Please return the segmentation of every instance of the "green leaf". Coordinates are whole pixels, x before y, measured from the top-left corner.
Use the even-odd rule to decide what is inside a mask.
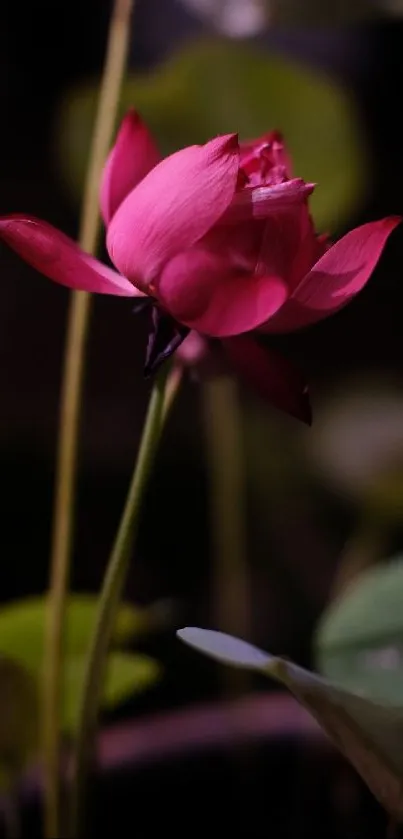
[[[36,674],[42,667],[44,632],[46,616],[46,599],[42,597],[33,597],[11,603],[0,608],[0,653],[24,665]],[[97,600],[96,595],[70,595],[67,610],[67,622],[65,649],[67,656],[83,653],[86,649],[95,618]],[[138,609],[128,605],[122,605],[119,610],[114,633],[114,643],[121,645],[146,628],[149,622],[147,609]]]
[[[126,699],[146,689],[155,683],[161,674],[161,668],[157,662],[147,656],[121,653],[113,653],[109,655],[106,681],[103,696],[102,705],[104,709],[111,709]],[[71,656],[66,662],[63,704],[63,720],[64,728],[67,733],[73,733],[77,726],[80,698],[83,685],[86,660],[85,656]]]
[[[226,664],[255,670],[273,678],[287,687],[302,705],[308,709],[335,744],[346,756],[369,786],[373,793],[394,818],[403,819],[403,751],[401,747],[403,736],[403,708],[384,703],[377,703],[345,690],[318,676],[284,659],[274,657],[245,642],[218,632],[189,627],[178,632],[178,636],[189,645]]]
[[[329,78],[298,63],[273,55],[269,55],[250,45],[216,40],[202,40],[181,51],[151,75],[130,77],[123,86],[120,117],[132,104],[140,111],[157,137],[163,154],[168,154],[185,145],[203,142],[217,134],[238,131],[241,139],[254,138],[275,127],[283,131],[293,157],[295,173],[319,185],[312,198],[313,214],[320,230],[335,229],[345,223],[365,196],[367,176],[366,151],[356,110],[347,92]],[[58,155],[59,171],[68,188],[73,188],[76,200],[81,194],[98,92],[98,84],[89,84],[72,90],[63,104],[56,125],[55,145]]]
[[[316,631],[315,640],[316,661],[321,672],[330,679],[347,688],[371,698],[398,704],[403,703],[403,616],[402,601],[403,579],[403,557],[398,557],[392,561],[372,568],[360,574],[351,584],[344,595],[333,602],[323,614]]]
[[[16,663],[0,656],[0,787],[3,788],[14,781],[19,772],[23,769],[26,762],[35,750],[38,734],[38,696],[34,679],[26,670]]]

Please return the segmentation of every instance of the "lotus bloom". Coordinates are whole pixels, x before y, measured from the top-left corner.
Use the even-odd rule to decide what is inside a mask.
[[[280,407],[307,420],[309,410],[305,385],[288,363],[258,343],[258,333],[287,333],[317,322],[342,308],[361,290],[371,276],[390,234],[401,219],[392,217],[358,227],[334,244],[316,235],[308,208],[308,198],[315,186],[291,175],[290,163],[280,135],[274,132],[252,142],[240,145],[235,134],[218,137],[201,146],[189,146],[162,160],[150,132],[133,110],[125,117],[104,169],[100,195],[102,215],[107,229],[107,249],[115,271],[82,251],[72,240],[44,221],[21,215],[0,218],[0,236],[32,266],[53,280],[74,289],[139,298],[139,305],[153,305],[153,331],[148,354],[149,368],[175,350],[191,329],[208,339],[220,339],[229,359]]]

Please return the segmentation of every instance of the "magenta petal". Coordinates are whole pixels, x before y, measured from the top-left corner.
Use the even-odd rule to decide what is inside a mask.
[[[265,219],[273,213],[289,209],[305,201],[308,196],[313,192],[315,185],[306,183],[301,179],[293,179],[289,181],[270,186],[245,187],[236,193],[232,202],[222,219],[223,223],[234,223],[252,218],[257,219]]]
[[[299,370],[289,361],[271,349],[262,346],[253,339],[247,336],[240,336],[222,341],[225,352],[235,371],[246,384],[272,405],[306,423],[311,424],[311,412],[308,389],[305,381]]]
[[[188,147],[165,159],[154,168],[127,197],[118,209],[109,226],[107,238],[107,245],[112,261],[122,273],[145,291],[156,278],[167,261],[181,251],[190,247],[214,225],[232,201],[237,181],[239,165],[239,150],[236,134],[223,137],[219,137],[203,146]]]
[[[277,276],[257,276],[237,271],[222,256],[200,248],[185,252],[170,261],[161,276],[156,287],[156,294],[161,303],[178,321],[206,335],[214,337],[224,337],[250,331],[261,325],[279,309],[287,298],[288,292],[286,284]]]
[[[22,215],[13,215],[6,217],[0,217],[0,237],[29,264],[38,271],[56,282],[73,289],[122,296],[139,296],[138,292],[129,281],[80,249],[74,241],[45,221]]]
[[[111,150],[104,167],[101,184],[100,197],[101,211],[106,227],[119,206],[129,193],[151,170],[160,161],[161,157],[150,132],[137,113],[132,108],[122,122],[115,144]]]
[[[389,217],[378,221],[369,223],[354,229],[335,244],[319,259],[311,270],[297,286],[281,311],[265,327],[266,332],[289,332],[321,320],[342,308],[365,286],[375,268],[390,234],[401,221],[401,217]]]

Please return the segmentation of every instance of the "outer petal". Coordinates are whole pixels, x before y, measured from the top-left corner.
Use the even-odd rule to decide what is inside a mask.
[[[230,206],[222,219],[222,223],[235,223],[252,218],[257,219],[263,219],[277,212],[290,209],[305,201],[315,188],[315,184],[307,184],[301,179],[292,179],[292,180],[270,186],[245,187],[236,193]]]
[[[324,253],[327,246],[316,236],[306,202],[297,205],[290,209],[272,214],[265,220],[258,257],[255,264],[257,273],[264,274],[274,273],[285,279],[291,293]]]
[[[211,141],[204,146],[188,147],[165,159],[153,169],[129,195],[121,205],[113,218],[108,230],[107,243],[111,259],[121,272],[145,291],[156,278],[167,261],[181,251],[190,247],[213,226],[231,203],[235,191],[239,165],[239,151],[236,135],[229,135]]]
[[[379,221],[366,224],[351,231],[328,250],[318,261],[311,270],[297,286],[283,308],[265,327],[266,332],[289,332],[318,321],[341,309],[365,286],[375,268],[390,234],[401,221],[401,217],[390,217]]]
[[[119,206],[129,193],[151,170],[162,158],[148,129],[136,112],[132,108],[122,122],[115,144],[109,154],[105,164],[101,183],[100,198],[101,211],[106,227]]]
[[[220,255],[200,248],[186,251],[170,261],[157,283],[156,294],[163,305],[178,321],[207,335],[215,337],[223,337],[238,334],[252,330],[262,324],[281,307],[288,295],[287,285],[277,276],[257,276],[236,270]]]
[[[80,249],[74,241],[48,223],[30,216],[13,215],[6,217],[0,217],[0,237],[28,263],[38,271],[56,282],[77,290],[124,296],[136,296],[140,294],[129,281]]]
[[[244,380],[246,385],[252,388],[263,398],[278,408],[310,425],[311,423],[311,412],[308,389],[305,381],[300,371],[287,360],[270,349],[262,346],[249,336],[240,336],[223,341],[223,348],[235,371]]]

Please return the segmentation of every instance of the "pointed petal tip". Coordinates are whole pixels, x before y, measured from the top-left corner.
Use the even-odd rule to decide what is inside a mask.
[[[159,152],[153,138],[146,125],[139,114],[134,108],[130,108],[120,123],[115,142],[109,153],[104,166],[100,187],[100,202],[102,217],[107,228],[116,211],[124,199],[161,159]]]
[[[230,153],[239,153],[239,143],[238,132],[225,135],[221,135],[209,141],[206,145],[218,156],[221,154]]]
[[[276,313],[265,330],[268,333],[288,333],[309,326],[334,314],[348,304],[367,284],[379,262],[390,236],[402,221],[402,217],[395,215],[364,224],[351,230],[327,249],[310,270],[296,286],[280,313]]]
[[[82,250],[73,240],[47,222],[34,217],[21,214],[13,214],[0,217],[0,238],[24,260],[36,270],[53,281],[76,290],[130,297],[139,296],[138,292],[127,279]]]

